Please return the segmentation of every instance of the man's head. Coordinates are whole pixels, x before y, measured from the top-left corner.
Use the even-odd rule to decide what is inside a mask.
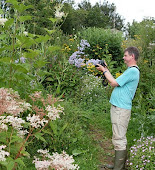
[[[138,61],[139,55],[139,50],[135,47],[131,47],[133,46],[126,48],[124,52],[124,53],[127,52],[129,53],[127,54],[131,55],[129,56],[134,55],[134,59],[137,61]]]
[[[124,54],[124,58],[123,56],[124,62],[125,63],[126,63],[128,67],[131,66],[138,64],[137,63],[138,58],[139,56],[139,52],[137,48],[135,47],[127,47],[129,48],[125,49]]]

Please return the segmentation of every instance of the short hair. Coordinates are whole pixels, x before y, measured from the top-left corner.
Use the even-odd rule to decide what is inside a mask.
[[[139,56],[139,52],[138,48],[132,46],[127,48],[123,51],[126,52],[130,53],[128,54],[130,55],[134,54],[136,62],[137,61],[138,61]]]

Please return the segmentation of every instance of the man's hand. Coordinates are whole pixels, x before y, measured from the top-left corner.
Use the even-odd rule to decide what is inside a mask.
[[[102,65],[98,64],[97,65],[96,69],[103,72],[108,70],[107,67],[103,67]]]

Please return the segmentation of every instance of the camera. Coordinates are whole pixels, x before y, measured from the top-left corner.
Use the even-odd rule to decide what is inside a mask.
[[[103,66],[104,67],[106,67],[106,65],[104,61],[102,60],[101,60],[96,64],[99,64]],[[95,67],[100,67],[97,65],[95,65]]]

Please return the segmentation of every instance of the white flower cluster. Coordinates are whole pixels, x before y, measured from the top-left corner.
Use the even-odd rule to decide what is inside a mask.
[[[45,126],[43,125],[49,121],[43,118],[42,119],[38,116],[40,115],[33,115],[31,116],[30,114],[26,117],[27,121],[29,121],[31,126],[35,128],[39,128],[43,126]]]
[[[9,156],[9,152],[7,152],[1,149],[3,149],[7,147],[4,145],[0,145],[0,161],[6,161],[6,160],[5,156]]]
[[[46,111],[48,112],[47,117],[49,117],[49,119],[53,120],[57,120],[55,119],[60,118],[59,113],[63,113],[64,108],[59,105],[58,105],[57,109],[56,107],[53,107],[49,105],[46,107]]]
[[[4,25],[5,23],[8,19],[4,18],[1,18],[1,15],[0,17],[0,25]]]
[[[31,109],[31,105],[28,103],[27,103],[23,100],[21,100],[19,95],[17,91],[13,91],[13,89],[0,88],[0,115],[4,113],[12,114],[16,116],[20,114],[20,113],[26,111],[24,110],[29,110]]]
[[[48,170],[49,168],[57,170],[78,170],[79,168],[79,166],[75,164],[73,164],[74,162],[73,156],[69,156],[64,150],[62,153],[63,154],[53,153],[52,157],[51,155],[50,155],[48,150],[38,150],[38,153],[41,153],[41,156],[46,160],[42,160],[42,162],[39,158],[33,157],[36,159],[32,162],[35,163],[35,166],[37,170]]]
[[[64,12],[60,12],[63,6],[63,4],[60,4],[54,8],[56,9],[55,13],[55,17],[59,19],[61,19],[64,15],[65,17],[65,13]]]
[[[23,33],[26,37],[28,34],[28,32],[24,31]]]
[[[22,124],[26,123],[24,122],[26,121],[22,119],[17,117],[11,116],[0,116],[0,129],[2,130],[6,130],[7,132],[8,128],[8,125],[11,125],[15,130],[16,128],[18,136],[22,137],[29,132],[26,130],[22,130],[23,128]]]

